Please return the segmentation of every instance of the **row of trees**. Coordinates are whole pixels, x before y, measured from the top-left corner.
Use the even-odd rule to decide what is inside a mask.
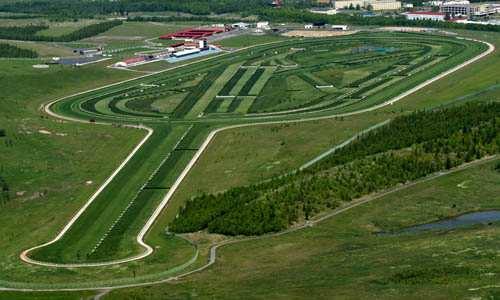
[[[59,36],[48,36],[37,34],[41,31],[50,28],[46,25],[32,25],[22,26],[0,27],[0,39],[17,40],[42,41],[53,42],[66,42],[75,41],[94,36],[122,24],[122,21],[118,20],[114,20],[110,21],[102,22],[85,26],[77,30],[70,33]]]
[[[192,0],[188,1],[182,0],[171,0],[167,1],[157,0],[126,0],[112,1],[102,0],[92,1],[88,0],[84,1],[62,0],[32,0],[30,1],[18,1],[10,2],[0,5],[0,11],[13,12],[22,12],[36,14],[42,14],[72,17],[79,16],[86,17],[98,15],[105,15],[115,13],[124,15],[128,12],[149,12],[170,11],[194,14],[199,15],[208,15],[214,13],[219,14],[237,12],[252,11],[269,5],[269,0]],[[303,2],[307,3],[310,1],[297,1],[287,0],[291,5],[304,6]]]
[[[445,170],[482,157],[500,152],[500,102],[491,104],[473,104],[455,108],[419,112],[399,118],[371,134],[365,135],[349,146],[345,147],[311,170],[277,178],[263,183],[245,187],[232,188],[222,193],[202,195],[191,200],[181,209],[178,216],[170,225],[170,230],[176,232],[191,232],[206,229],[210,232],[232,235],[257,235],[281,230],[298,221],[309,218],[321,211],[337,207],[344,202],[403,183],[417,179],[441,170]]]
[[[38,57],[38,53],[34,51],[29,49],[24,49],[11,45],[3,43],[0,43],[0,57],[9,58],[34,58]],[[0,136],[1,138],[4,134],[0,128]]]
[[[364,17],[361,15],[350,15],[346,14],[326,15],[310,13],[310,12],[298,9],[293,8],[273,9],[261,9],[255,12],[262,19],[277,22],[297,22],[302,23],[323,22],[333,24],[347,24],[373,26],[405,26],[428,27],[475,30],[484,31],[500,31],[500,27],[495,25],[468,24],[464,24],[452,22],[444,22],[425,20],[417,20],[419,21],[408,20],[402,16],[382,16]]]

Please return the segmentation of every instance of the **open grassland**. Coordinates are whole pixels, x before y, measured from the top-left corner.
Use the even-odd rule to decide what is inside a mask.
[[[276,128],[274,129],[264,130],[262,136],[258,131],[262,128],[246,128],[241,130],[250,130],[246,133],[252,138],[254,142],[260,139],[263,141],[263,145],[269,144],[269,147],[278,147],[279,151],[270,151],[270,153],[263,153],[264,159],[252,155],[251,148],[241,152],[240,148],[236,153],[242,153],[249,160],[249,166],[254,169],[248,172],[248,174],[243,174],[241,182],[231,182],[227,185],[215,185],[216,190],[222,190],[234,184],[241,184],[276,174],[287,170],[291,167],[296,166],[323,150],[326,146],[330,147],[339,141],[343,140],[350,135],[344,133],[345,129],[347,133],[356,131],[370,125],[372,121],[375,122],[398,113],[404,110],[404,107],[397,110],[391,108],[384,113],[377,115],[370,114],[366,119],[366,124],[364,119],[353,123],[351,128],[350,123],[351,119],[331,121],[332,124],[325,121],[312,122],[306,126],[302,124],[296,124],[290,125],[290,131],[286,125],[269,125],[269,128]],[[128,277],[132,281],[131,274],[137,274],[137,276],[147,276],[147,274],[159,274],[159,270],[167,270],[188,260],[193,254],[193,248],[184,241],[176,238],[168,240],[164,234],[164,217],[161,219],[148,236],[147,242],[152,245],[157,249],[164,249],[155,251],[154,255],[147,259],[142,263],[127,264],[117,268],[104,268],[94,271],[71,271],[71,275],[67,272],[58,270],[50,271],[46,268],[37,268],[28,275],[21,273],[27,271],[19,266],[18,273],[13,273],[10,278],[5,279],[12,281],[23,281],[24,278],[40,278],[42,273],[46,282],[52,282],[59,283],[64,282],[65,279],[70,278],[76,282],[80,280],[90,282],[89,278],[102,280],[113,278],[120,278],[124,279]],[[91,105],[84,105],[85,102],[78,103],[87,111],[74,111],[76,106],[62,106],[58,108],[61,112],[78,117],[102,119],[103,120],[110,120],[118,122],[130,120],[142,120],[145,116],[143,110],[145,106],[140,106],[140,111],[132,112],[119,109],[118,104],[121,100],[111,99],[117,95],[123,95],[126,89],[132,88],[132,92],[138,92],[133,97],[152,97],[144,103],[153,103],[165,95],[172,87],[172,83],[177,82],[179,78],[185,83],[185,76],[189,77],[195,74],[206,79],[210,79],[210,77],[203,77],[199,70],[210,64],[201,63],[199,67],[190,69],[186,68],[184,72],[177,77],[172,76],[170,73],[163,74],[169,79],[155,78],[150,78],[141,82],[145,84],[155,84],[160,85],[166,83],[164,91],[162,88],[154,89],[149,89],[136,83],[126,84],[117,88],[110,88],[106,90],[94,93],[93,95],[86,95],[83,100],[90,101]],[[225,157],[220,156],[215,158],[220,161],[220,165],[215,168],[216,173],[205,173],[205,177],[216,178],[215,175],[227,178],[226,170],[231,170],[232,179],[239,176],[237,172],[246,170],[232,168],[233,165],[240,163],[236,157],[227,164],[223,161]],[[198,92],[199,86],[194,87],[179,88],[187,90],[178,92],[188,92],[192,95],[186,97],[187,100],[192,99],[200,99],[196,95],[204,95]],[[265,59],[270,64],[289,64],[294,60],[289,58],[284,60],[280,52],[280,56],[274,59]],[[188,146],[196,149],[196,146],[200,144],[206,133],[206,130],[198,134]],[[114,101],[114,105],[109,106],[104,104],[101,108],[101,113],[97,114],[97,104],[101,101],[109,101],[108,104]],[[180,285],[181,294],[172,294],[175,295],[192,295],[183,293],[187,290],[192,290],[191,286],[185,286]],[[316,130],[319,132],[326,132],[320,137],[310,137],[310,130]],[[288,153],[290,158],[284,161],[282,167],[281,163],[274,163],[282,158],[284,153]],[[208,186],[207,181],[200,176],[199,182],[201,186]],[[187,106],[188,109],[178,115],[181,117],[193,107],[194,102]],[[259,54],[273,55],[273,49],[268,49]],[[253,151],[265,151],[264,147],[260,148],[257,142]],[[49,235],[40,236],[37,241],[41,242],[47,240]],[[141,224],[140,220],[143,220],[148,216],[142,215],[136,219],[137,224]],[[201,264],[206,257],[206,254],[202,254],[197,262]],[[236,133],[230,133],[228,139],[237,139]],[[230,64],[235,62],[232,58],[221,62]],[[17,262],[16,255],[12,255],[12,263]],[[105,93],[118,93],[111,97],[105,95]],[[265,176],[259,177],[263,170],[267,170]],[[46,230],[51,232],[55,232],[54,227],[48,228]],[[241,296],[248,290],[242,288]],[[160,122],[160,118],[154,118],[155,122]],[[98,100],[95,103],[93,98],[97,96]],[[130,76],[130,74],[122,74],[122,76]],[[63,220],[59,220],[60,224],[64,224]],[[214,147],[218,144],[213,144],[209,147]],[[163,293],[159,288],[157,293]],[[287,44],[284,48],[291,48]],[[464,57],[471,54],[464,53]],[[248,145],[241,145],[243,149]],[[308,148],[301,152],[300,149]],[[209,71],[214,69],[206,68]],[[295,76],[295,74],[290,74],[290,76]],[[355,117],[351,121],[356,121]],[[330,127],[324,125],[330,124]],[[307,140],[309,144],[304,143]],[[20,246],[11,246],[14,248]],[[336,130],[341,127],[340,131]],[[171,207],[166,210],[170,211]],[[210,275],[213,271],[208,272]],[[219,289],[218,283],[216,288]],[[220,143],[218,147],[222,147]],[[195,174],[194,170],[191,174]],[[159,297],[165,296],[161,294]]]
[[[120,100],[110,102],[115,120],[121,115],[123,120],[144,117],[160,119],[166,117],[177,119],[193,119],[217,121],[218,117],[234,118],[231,114],[260,113],[274,114],[280,118],[291,111],[326,115],[337,112],[349,112],[379,104],[444,71],[473,55],[485,50],[485,45],[469,41],[428,35],[384,34],[371,35],[360,34],[337,39],[335,43],[328,39],[287,41],[250,48],[238,52],[222,54],[215,58],[206,58],[191,66],[166,72],[136,82],[149,88],[135,87],[133,94],[126,92],[118,93],[120,87],[114,88]],[[208,73],[196,86],[188,88],[190,92],[171,114],[154,109],[150,104],[175,88],[177,81],[200,76]],[[104,94],[98,99],[71,99],[75,106],[79,102],[85,111],[75,112],[73,108],[61,108],[61,112],[84,115],[88,117],[107,119],[109,115],[96,113],[92,107],[107,98]],[[122,109],[136,107],[127,103],[139,99],[147,99],[150,107],[145,106],[135,112]],[[225,112],[219,109],[223,98],[216,96],[235,96]],[[120,86],[124,92],[135,84],[131,82]],[[237,96],[256,96],[251,98]]]
[[[234,48],[239,48],[251,46],[253,45],[266,43],[280,41],[285,40],[288,38],[278,35],[247,35],[243,35],[225,39],[215,42],[223,47]]]
[[[49,28],[38,32],[37,35],[48,36],[60,36],[65,35],[89,25],[96,24],[102,21],[95,19],[82,19],[77,21],[55,22],[51,22],[47,24]]]
[[[201,25],[201,23],[193,22],[177,22],[173,23],[145,22],[124,22],[123,24],[114,28],[91,39],[120,39],[120,37],[139,37],[143,39],[156,37],[183,29],[187,27],[193,27]]]
[[[28,49],[37,52],[40,57],[51,57],[70,56],[74,55],[72,49],[66,45],[62,44],[37,42],[23,41],[0,40],[1,43],[7,43],[19,47],[23,49]]]
[[[208,59],[202,63],[182,68],[185,72],[167,72],[136,81],[132,81],[64,100],[53,107],[56,111],[70,116],[120,122],[129,120],[129,122],[149,120],[153,124],[163,123],[164,116],[158,111],[151,110],[152,103],[175,92],[189,92],[182,102],[174,109],[171,116],[180,118],[185,115],[187,119],[199,118],[205,110],[215,111],[219,108],[210,105],[219,93],[228,94],[246,71],[240,67],[243,62],[240,57],[251,57],[246,61],[250,64],[264,64],[248,79],[241,91],[258,94],[274,74],[278,73],[288,81],[287,86],[299,101],[310,101],[312,91],[317,91],[310,84],[311,78],[303,79],[297,76],[297,71],[285,69],[278,72],[273,64],[277,61],[288,64],[284,59],[286,52],[303,63],[310,70],[317,68],[317,62],[324,58],[322,52],[309,63],[304,57],[306,51],[290,50],[286,41],[284,45],[268,45],[245,51],[240,55],[227,54],[221,59]],[[105,201],[98,198],[80,218],[66,235],[59,241],[51,246],[40,249],[33,253],[33,258],[44,261],[73,262],[101,261],[104,257],[117,259],[137,253],[138,249],[129,244],[152,208],[159,203],[161,192],[146,191],[145,185],[150,185],[154,188],[168,190],[169,184],[182,169],[176,166],[178,161],[188,161],[189,154],[182,156],[175,152],[174,142],[183,142],[183,138],[175,134],[171,141],[167,139],[164,151],[156,151],[171,155],[163,159],[153,149],[162,148],[154,142],[159,136],[155,133],[152,138],[154,146],[148,147],[149,141],[140,151],[140,157],[148,157],[148,165],[143,165],[145,171],[140,171],[130,162],[131,168],[137,171],[132,184],[127,184],[131,172],[124,169],[114,183],[103,192],[102,197],[111,200]],[[398,51],[387,47],[385,37],[374,42],[385,46],[374,47],[370,38],[368,46],[352,46],[353,40],[348,40],[331,59],[341,63],[357,65],[379,60],[401,55]],[[243,113],[249,109],[255,99],[248,97],[237,97],[228,105],[228,111]],[[206,134],[208,127],[196,134],[199,143],[181,150],[194,151]],[[154,180],[152,170],[160,164],[159,174],[163,177],[170,179],[165,182]],[[415,50],[415,43],[405,44],[405,52],[426,51],[429,47]],[[377,80],[376,75],[386,74],[384,69],[384,73],[370,73],[367,80]],[[437,48],[441,48],[444,42],[432,39],[424,43],[437,43]],[[454,46],[466,49],[466,44],[449,41]],[[103,217],[102,222],[90,228],[92,222]],[[368,91],[374,84],[359,87]],[[321,40],[324,47],[328,47],[328,40]],[[362,55],[356,56],[357,60],[351,61],[353,53]],[[133,222],[138,225],[127,231]],[[82,238],[83,231],[88,234],[87,238]],[[166,170],[162,170],[161,160],[165,165]],[[207,75],[201,74],[201,70],[207,70]],[[161,126],[155,126],[156,130],[163,130]],[[341,141],[349,136],[340,136]],[[315,42],[313,47],[322,46]],[[359,129],[367,128],[364,123]],[[195,85],[185,83],[196,81]],[[105,105],[97,105],[104,100]],[[104,250],[100,255],[101,244]],[[478,47],[474,44],[471,51]],[[310,42],[303,42],[305,47]],[[417,75],[424,76],[420,71]],[[126,185],[127,189],[119,188]]]
[[[34,70],[29,63],[21,61],[2,61],[0,70],[5,96],[0,104],[1,108],[0,128],[5,129],[5,137],[1,137],[2,158],[0,162],[1,177],[7,182],[10,192],[10,200],[1,204],[1,245],[2,281],[19,282],[58,283],[62,284],[90,282],[97,280],[117,280],[131,278],[134,273],[139,278],[152,273],[158,274],[189,260],[194,254],[193,247],[184,240],[151,235],[153,244],[161,250],[142,264],[131,264],[115,268],[89,269],[72,271],[26,265],[19,260],[20,251],[51,239],[120,163],[145,134],[145,131],[115,127],[73,123],[43,117],[38,107],[44,102],[65,95],[115,81],[125,79],[131,74],[109,70],[98,65],[75,69],[58,66],[45,70]],[[155,266],[155,270],[142,267],[149,264]]]
[[[137,297],[152,299],[197,297],[201,299],[267,298],[306,298],[329,299],[332,295],[350,299],[389,299],[402,297],[407,299],[493,297],[497,296],[495,288],[469,289],[497,284],[499,268],[494,259],[498,253],[497,236],[500,230],[498,223],[448,231],[390,236],[374,235],[381,230],[391,230],[428,222],[470,211],[498,208],[500,204],[499,173],[493,169],[498,160],[489,162],[404,189],[355,208],[303,230],[276,237],[271,237],[228,245],[219,249],[217,263],[205,271],[167,285],[113,291],[104,299],[133,299]],[[456,186],[467,181],[466,189]]]

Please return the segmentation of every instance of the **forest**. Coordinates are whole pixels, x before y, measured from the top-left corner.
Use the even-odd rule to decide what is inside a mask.
[[[192,0],[188,1],[182,0],[171,0],[167,1],[157,0],[138,0],[104,1],[106,0],[90,1],[56,0],[32,0],[30,1],[16,1],[8,3],[0,4],[0,11],[9,12],[21,12],[33,14],[40,14],[66,16],[70,18],[79,17],[93,17],[97,15],[105,15],[115,13],[125,15],[129,12],[136,12],[141,11],[146,12],[171,11],[201,15],[208,15],[214,13],[218,14],[249,11],[264,7],[270,5],[268,0]],[[308,3],[309,1],[289,1],[289,3]]]
[[[305,221],[321,212],[333,209],[353,199],[368,195],[442,171],[456,167],[464,163],[500,153],[500,103],[482,103],[439,109],[431,111],[420,111],[396,118],[386,125],[360,137],[349,145],[339,150],[313,168],[249,186],[233,188],[217,194],[204,194],[189,200],[169,226],[170,231],[179,233],[205,230],[209,232],[230,235],[258,235],[283,230],[296,223]]]
[[[0,43],[0,57],[5,58],[34,58],[38,57],[38,53],[34,51],[29,49],[24,49],[11,45],[3,43]],[[2,130],[1,128],[0,130],[0,137],[4,136],[5,134]]]
[[[130,0],[110,1],[100,0],[96,1],[48,0],[29,0],[25,1],[11,1],[4,3],[0,3],[0,12],[13,13],[24,13],[28,15],[45,15],[54,20],[75,20],[79,18],[94,18],[98,16],[116,14],[127,17],[129,12],[162,12],[166,11],[177,12],[177,17],[186,18],[179,13],[188,13],[190,20],[194,20],[198,17],[203,18],[211,17],[215,14],[221,15],[231,13],[238,13],[241,17],[255,15],[260,19],[275,22],[295,22],[299,23],[310,22],[324,22],[332,24],[368,25],[377,26],[409,26],[447,28],[488,31],[500,31],[500,27],[495,25],[465,24],[450,22],[438,22],[425,20],[417,21],[406,20],[403,16],[377,16],[365,17],[359,14],[340,14],[332,15],[314,14],[303,9],[317,5],[311,0],[284,0],[284,8],[278,9],[272,8],[269,0],[193,0],[189,1],[179,0],[162,1],[158,0]],[[60,41],[69,41],[67,37]],[[131,19],[136,20],[137,16]],[[83,36],[88,37],[88,33]],[[169,17],[164,19],[168,21]],[[46,40],[42,38],[37,40]]]
[[[89,25],[67,34],[59,36],[50,36],[38,35],[37,32],[50,28],[46,25],[34,25],[20,26],[0,27],[0,39],[15,40],[37,41],[56,42],[68,42],[75,41],[89,37],[91,37],[106,31],[114,27],[122,24],[122,21],[116,20],[103,22]]]

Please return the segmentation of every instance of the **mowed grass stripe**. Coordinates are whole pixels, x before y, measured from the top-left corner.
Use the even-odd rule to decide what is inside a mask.
[[[93,257],[88,257],[103,238],[107,238],[114,224],[121,219],[132,201],[137,201],[141,189],[163,159],[173,148],[175,144],[186,130],[187,126],[178,126],[171,128],[165,126],[156,128],[155,132],[143,146],[94,201],[59,241],[51,245],[44,247],[33,253],[33,257],[38,260],[64,263],[85,262]],[[132,238],[130,244],[122,249],[135,250],[137,246]],[[126,222],[134,222],[133,216],[128,215]],[[117,257],[106,257],[107,261]]]
[[[276,67],[267,67],[269,68],[265,68],[262,74],[252,87],[249,92],[249,95],[257,95],[261,92],[265,85],[272,75],[273,73],[276,69]]]
[[[231,78],[224,86],[222,90],[217,94],[220,95],[225,95],[223,96],[229,95],[230,92],[246,71],[247,70],[239,68],[235,74]]]
[[[229,95],[235,96],[239,95],[240,92],[248,81],[254,74],[257,70],[257,68],[248,67],[244,69],[245,71],[243,75],[235,85],[229,93]]]
[[[250,90],[251,90],[254,85],[262,75],[264,73],[264,69],[262,68],[258,68],[252,75],[249,79],[244,85],[239,94],[242,95],[249,95]]]
[[[221,75],[212,83],[210,87],[206,92],[194,105],[190,112],[186,115],[188,119],[189,118],[196,118],[206,109],[209,104],[217,95],[221,90],[226,82],[238,71],[241,64],[239,62],[238,64],[234,64],[227,67]]]
[[[224,98],[218,107],[216,112],[220,113],[224,113],[228,111],[229,107],[235,98]]]
[[[244,114],[248,112],[248,111],[252,105],[256,98],[255,96],[240,96],[241,100],[238,106],[235,110],[236,113],[240,113]]]

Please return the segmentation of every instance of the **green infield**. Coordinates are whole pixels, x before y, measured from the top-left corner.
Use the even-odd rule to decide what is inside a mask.
[[[154,281],[184,272],[203,265],[210,238],[196,246],[177,236],[165,234],[165,227],[189,198],[203,192],[219,192],[231,187],[257,182],[298,167],[320,153],[327,147],[332,147],[374,124],[393,118],[403,110],[398,108],[397,113],[390,107],[377,114],[302,123],[296,123],[307,118],[322,118],[341,113],[349,113],[376,106],[444,72],[485,51],[488,46],[474,41],[434,35],[391,33],[362,33],[346,37],[319,39],[272,39],[264,42],[273,42],[174,67],[157,74],[79,94],[51,104],[49,110],[61,116],[89,123],[112,123],[116,128],[128,124],[147,126],[154,131],[142,146],[56,242],[26,253],[30,259],[43,263],[76,264],[106,264],[118,259],[123,261],[148,252],[138,241],[138,236],[154,249],[154,253],[140,261],[133,261],[114,266],[65,269],[37,266],[31,272],[12,262],[12,275],[0,278],[3,286],[40,288],[55,287],[86,287]],[[268,121],[294,121],[284,125],[268,124],[263,132],[258,126],[220,132],[196,165],[202,166],[217,162],[216,173],[196,169],[179,185],[188,166],[205,146],[204,142],[210,131],[227,126]],[[51,240],[72,215],[69,211],[34,242],[23,244],[24,250]],[[157,223],[144,226],[158,207],[162,208],[166,199],[169,203]],[[240,164],[243,157],[249,162],[243,177],[233,175],[241,171],[232,164]],[[145,132],[127,129],[136,133],[125,153],[144,136]],[[73,214],[86,200],[92,190],[90,186],[86,197],[79,197],[78,205],[72,206]],[[26,280],[40,277],[41,273],[48,274],[34,284],[26,284]],[[123,155],[109,164],[116,166]],[[236,143],[231,151],[226,141]],[[310,138],[311,131],[317,132],[317,136]],[[66,278],[73,278],[73,283],[65,282]]]
[[[189,160],[200,145],[210,128],[216,128],[214,121],[220,118],[221,124],[252,121],[252,114],[245,115],[248,111],[256,113],[271,111],[282,112],[296,108],[300,113],[274,116],[274,118],[299,118],[306,112],[321,116],[339,111],[350,111],[380,103],[403,90],[402,84],[407,89],[460,62],[460,55],[465,59],[486,49],[484,45],[466,40],[420,35],[381,34],[374,36],[361,35],[330,39],[284,41],[242,50],[173,69],[151,76],[108,87],[62,100],[50,107],[57,113],[84,120],[151,124],[155,132],[127,165],[89,206],[72,226],[57,242],[35,250],[29,254],[32,259],[48,262],[67,263],[99,262],[127,258],[141,253],[141,247],[134,246],[134,238],[142,228],[130,225],[135,222],[141,224],[162,199],[161,195],[168,191],[173,180],[159,180],[153,178],[157,167],[162,178],[176,178],[182,171],[182,167],[174,168],[178,160]],[[323,90],[314,85],[315,72],[327,69],[336,69],[337,64],[345,73],[359,69],[371,70],[360,77],[351,77],[344,84],[352,86],[339,93]],[[152,104],[164,98],[166,102],[173,93],[188,93],[178,105],[170,98],[175,107],[169,105],[170,114],[153,108]],[[177,153],[175,144],[192,135],[197,136],[197,142],[185,149],[188,153],[181,155]],[[180,133],[188,120],[206,122],[211,126],[196,127],[185,136]],[[230,103],[219,98],[233,91],[238,84],[241,88],[240,92]],[[435,58],[438,62],[428,67],[420,63],[423,55]],[[419,70],[405,75],[405,80],[399,80],[404,69]],[[310,77],[298,76],[304,69],[311,73]],[[148,190],[148,185],[159,189],[154,191]],[[287,68],[292,63],[297,64],[297,68]],[[140,168],[134,165],[134,161],[141,162]],[[134,177],[130,176],[131,172],[126,169],[134,170]],[[254,95],[245,98],[240,94]],[[398,36],[404,37],[404,41],[398,40]],[[250,70],[255,72],[245,76]]]

